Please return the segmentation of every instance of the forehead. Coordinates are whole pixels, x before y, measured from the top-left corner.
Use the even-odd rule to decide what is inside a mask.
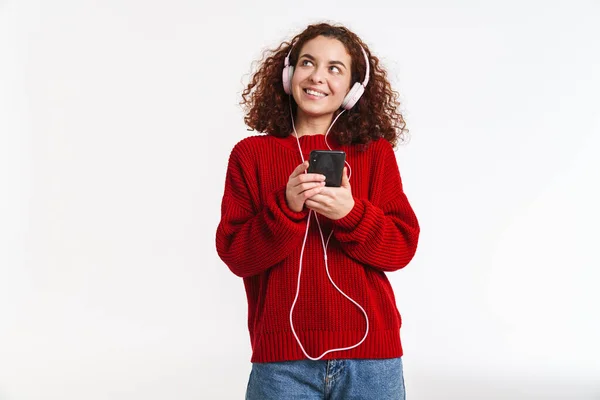
[[[347,51],[344,45],[337,39],[323,36],[318,36],[306,42],[302,47],[300,52],[300,56],[308,53],[312,56],[318,59],[322,59],[328,61],[336,60],[337,61],[341,61],[349,64],[351,60],[351,56]]]

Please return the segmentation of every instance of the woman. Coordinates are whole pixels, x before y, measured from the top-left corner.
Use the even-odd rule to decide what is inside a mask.
[[[404,193],[393,148],[406,132],[397,97],[377,59],[357,36],[346,28],[323,23],[309,26],[289,42],[284,42],[262,61],[242,96],[247,111],[245,122],[252,129],[264,134],[249,137],[237,143],[230,155],[222,204],[222,214],[216,237],[217,252],[232,272],[243,278],[248,302],[248,325],[252,347],[252,367],[246,395],[248,399],[405,399],[400,334],[401,318],[396,306],[393,290],[385,274],[405,267],[415,255],[420,230],[417,219]],[[326,186],[324,175],[308,172],[308,155],[315,149],[345,151],[347,162],[340,187]]]

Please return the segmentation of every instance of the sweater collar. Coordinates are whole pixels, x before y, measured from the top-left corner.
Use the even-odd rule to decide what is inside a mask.
[[[314,135],[304,135],[299,137],[299,141],[303,151],[304,152],[315,149],[320,149],[327,150],[328,148],[326,143],[324,134],[318,134]],[[283,138],[272,136],[274,140],[283,146],[297,152],[298,150],[298,145],[294,135],[291,134]],[[341,146],[333,134],[329,134],[327,137],[327,141],[332,149],[341,149]]]

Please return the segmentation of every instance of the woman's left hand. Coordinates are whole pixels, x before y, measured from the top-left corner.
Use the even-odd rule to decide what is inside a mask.
[[[355,204],[347,174],[347,169],[345,166],[343,170],[342,182],[340,187],[324,187],[320,193],[314,195],[305,201],[306,207],[332,220],[337,220],[343,218],[351,211]]]

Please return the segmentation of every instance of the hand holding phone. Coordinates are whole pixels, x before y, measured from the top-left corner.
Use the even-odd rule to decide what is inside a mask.
[[[349,183],[346,176],[346,183],[342,186],[344,179],[344,169],[346,154],[342,151],[334,151],[316,150],[310,153],[308,172],[326,176],[326,186],[331,188],[325,188],[312,196],[306,199],[305,203],[306,207],[332,220],[337,220],[347,215],[353,208],[355,203]]]
[[[325,186],[325,177],[320,174],[310,174],[306,173],[309,165],[308,160],[296,167],[289,177],[286,187],[286,201],[290,209],[295,212],[300,212],[303,208],[307,199],[321,192]]]

